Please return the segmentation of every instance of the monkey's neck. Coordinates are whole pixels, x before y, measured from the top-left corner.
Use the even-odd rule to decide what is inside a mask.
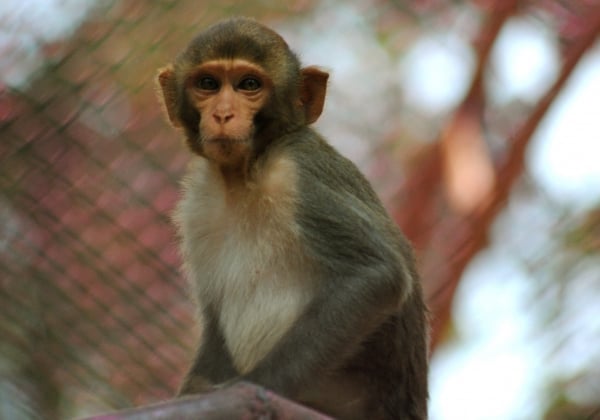
[[[256,168],[259,163],[257,161],[246,158],[244,161],[235,165],[220,165],[214,162],[210,163],[216,174],[222,179],[227,190],[238,190],[247,188],[248,186],[257,182],[257,172]]]
[[[260,154],[252,154],[243,158],[243,161],[230,165],[223,165],[215,162],[211,162],[212,167],[221,175],[227,189],[235,189],[244,188],[257,183],[262,173],[261,168],[265,166],[269,160],[270,152],[274,148],[270,146],[262,150]]]
[[[247,184],[250,180],[250,175],[244,168],[240,168],[218,167],[217,171],[218,170],[228,190],[229,189],[236,189],[242,187]]]

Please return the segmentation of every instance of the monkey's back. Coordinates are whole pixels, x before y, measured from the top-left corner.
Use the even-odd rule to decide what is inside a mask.
[[[427,334],[427,310],[422,297],[422,289],[412,256],[412,250],[404,236],[389,216],[367,180],[353,163],[338,152],[310,128],[298,135],[291,135],[285,142],[298,166],[300,194],[306,199],[299,205],[297,219],[310,249],[308,253],[318,261],[323,279],[317,283],[335,282],[342,278],[361,282],[361,273],[368,273],[364,278],[371,278],[373,271],[381,270],[380,276],[386,280],[372,285],[381,291],[375,294],[381,300],[381,323],[359,345],[350,359],[339,368],[340,372],[372,389],[364,399],[366,406],[363,412],[348,410],[359,418],[367,414],[369,419],[386,418],[422,419],[426,417],[427,385]],[[352,418],[351,414],[344,412],[342,416]],[[390,273],[390,266],[396,272]],[[319,390],[322,395],[327,391]]]

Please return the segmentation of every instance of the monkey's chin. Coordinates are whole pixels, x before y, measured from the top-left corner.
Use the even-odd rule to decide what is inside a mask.
[[[250,143],[250,139],[221,136],[211,138],[202,140],[202,150],[206,158],[222,166],[231,166],[239,164],[243,159],[249,155]]]

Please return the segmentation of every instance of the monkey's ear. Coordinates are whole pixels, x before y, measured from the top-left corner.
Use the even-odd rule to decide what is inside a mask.
[[[177,84],[174,69],[172,65],[168,65],[167,67],[160,69],[157,77],[157,81],[162,94],[162,98],[169,120],[174,127],[181,127],[181,123],[177,115]]]
[[[318,119],[322,112],[324,105],[329,74],[326,72],[314,66],[312,66],[301,69],[302,83],[300,94],[300,98],[305,111],[307,124],[310,124],[314,122]]]

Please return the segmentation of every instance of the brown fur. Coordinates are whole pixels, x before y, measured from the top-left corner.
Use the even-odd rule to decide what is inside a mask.
[[[181,240],[184,268],[199,308],[199,316],[203,326],[202,342],[179,394],[202,392],[240,380],[252,381],[326,413],[344,419],[423,419],[427,417],[427,332],[426,311],[410,246],[387,214],[369,184],[352,163],[340,155],[309,127],[322,112],[328,74],[312,66],[304,69],[279,35],[250,19],[235,19],[218,24],[201,33],[172,65],[160,71],[158,79],[167,113],[174,126],[182,128],[195,158],[184,181],[184,194],[173,217]],[[227,149],[241,157],[232,161]],[[250,86],[239,81],[251,76]],[[261,101],[256,109],[250,100]],[[206,140],[216,139],[218,146]]]

